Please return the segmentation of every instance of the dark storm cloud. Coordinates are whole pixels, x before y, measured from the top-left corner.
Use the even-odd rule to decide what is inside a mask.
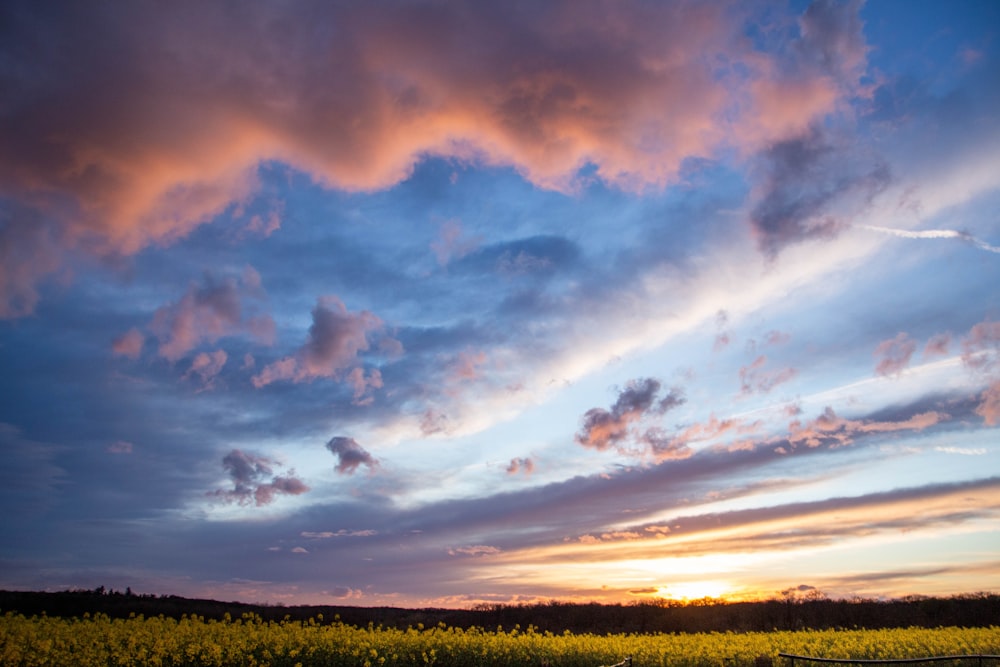
[[[336,469],[339,474],[352,474],[361,466],[365,466],[372,470],[378,467],[378,461],[352,438],[341,436],[335,436],[326,444],[326,448],[339,460]]]

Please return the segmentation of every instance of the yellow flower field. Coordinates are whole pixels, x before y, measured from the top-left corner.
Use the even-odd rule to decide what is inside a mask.
[[[616,663],[631,655],[634,667],[750,667],[764,657],[780,667],[788,663],[779,652],[833,658],[880,659],[962,654],[1000,654],[1000,627],[743,633],[610,635],[540,633],[531,628],[461,629],[442,626],[401,630],[370,626],[364,629],[318,618],[307,621],[266,622],[254,615],[218,621],[192,616],[178,620],[164,617],[113,619],[100,614],[78,618],[31,617],[10,613],[0,617],[0,663],[6,667],[67,665],[84,667],[127,666],[322,666],[377,667],[438,665],[443,667],[508,666],[594,667]],[[1000,667],[1000,660],[984,660],[983,667]]]

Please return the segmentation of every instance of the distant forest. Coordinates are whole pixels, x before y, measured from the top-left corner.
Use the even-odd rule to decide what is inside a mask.
[[[468,609],[409,609],[389,607],[301,606],[261,605],[115,591],[103,588],[57,592],[0,591],[0,614],[11,612],[32,616],[80,617],[100,613],[113,618],[126,618],[133,615],[176,617],[195,615],[209,619],[237,618],[251,613],[266,621],[321,619],[326,623],[337,621],[361,627],[372,625],[396,628],[446,626],[466,628],[476,626],[490,630],[534,627],[538,631],[605,634],[610,633],[679,633],[723,631],[739,632],[808,629],[866,629],[945,626],[982,627],[1000,625],[1000,594],[984,593],[941,598],[916,596],[884,601],[867,599],[835,600],[822,597],[787,595],[780,599],[752,602],[727,602],[709,599],[685,603],[663,600],[610,605],[594,603],[490,604]]]

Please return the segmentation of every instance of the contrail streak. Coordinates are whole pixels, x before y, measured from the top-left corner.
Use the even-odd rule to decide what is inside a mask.
[[[1000,254],[1000,247],[994,246],[974,237],[967,232],[955,230],[930,230],[916,231],[865,225],[855,225],[859,228],[887,234],[903,238],[924,239],[954,238],[970,244],[980,249],[990,252]]]

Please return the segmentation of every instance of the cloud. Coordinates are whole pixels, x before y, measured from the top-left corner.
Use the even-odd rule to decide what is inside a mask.
[[[202,285],[192,284],[180,300],[157,309],[149,326],[150,331],[160,340],[158,351],[160,356],[170,361],[176,361],[203,342],[212,343],[223,337],[238,335],[248,336],[265,345],[274,344],[275,324],[270,315],[247,315],[244,305],[247,300],[261,301],[264,297],[259,274],[248,265],[240,278],[229,276],[219,279],[210,274],[205,274]]]
[[[479,367],[486,363],[487,359],[486,353],[482,351],[463,351],[458,354],[456,359],[449,367],[449,376],[452,381],[467,381],[474,380],[479,377],[481,373]]]
[[[973,326],[962,342],[962,360],[967,367],[978,372],[989,373],[996,369],[1000,368],[1000,322],[984,321]]]
[[[462,555],[476,557],[489,556],[501,553],[501,549],[494,546],[484,545],[472,545],[448,549],[448,554],[452,556]]]
[[[252,503],[258,507],[270,504],[280,495],[299,495],[309,491],[309,487],[294,475],[294,470],[285,476],[274,474],[274,468],[278,465],[273,459],[244,452],[238,449],[234,449],[223,457],[222,463],[233,484],[233,489],[218,489],[206,495],[228,502],[236,502],[241,505],[248,505]]]
[[[3,453],[3,464],[0,468],[0,499],[8,513],[5,518],[12,525],[23,520],[33,520],[37,513],[46,511],[59,501],[60,489],[70,476],[64,467],[65,449],[60,447],[26,438],[19,427],[0,421],[0,449]]]
[[[656,189],[676,180],[684,162],[736,146],[749,150],[800,131],[835,108],[865,60],[856,4],[817,3],[803,15],[796,44],[775,56],[761,50],[744,34],[744,16],[713,4],[693,2],[631,4],[584,1],[532,5],[481,3],[453,5],[424,2],[385,5],[309,3],[294,13],[263,3],[236,13],[213,3],[134,5],[90,11],[64,4],[56,12],[24,2],[3,23],[5,119],[0,136],[0,207],[16,221],[0,233],[5,258],[0,283],[0,316],[13,317],[32,312],[38,297],[34,284],[60,267],[67,249],[102,255],[131,254],[153,244],[169,245],[222,214],[242,215],[258,195],[260,165],[277,161],[307,173],[324,186],[354,191],[384,189],[407,178],[418,161],[432,155],[512,168],[536,186],[569,192],[597,179],[626,190]],[[252,216],[246,229],[265,235],[278,228],[280,211]],[[455,257],[450,240],[442,238],[442,260]]]
[[[341,529],[337,531],[323,531],[319,532],[311,531],[303,531],[299,534],[304,538],[313,539],[326,539],[344,537],[369,537],[379,534],[374,530],[351,530]]]
[[[804,424],[797,419],[790,424],[788,440],[793,446],[803,444],[809,447],[817,447],[821,445],[840,446],[851,444],[858,434],[882,433],[906,430],[920,431],[947,420],[950,415],[936,411],[929,411],[913,415],[907,419],[899,421],[861,420],[851,420],[838,416],[831,407],[827,407],[820,416]]]
[[[144,336],[137,328],[133,328],[115,339],[112,344],[112,351],[117,355],[126,357],[135,360],[140,356],[145,340]]]
[[[917,346],[916,342],[910,339],[906,333],[900,332],[896,337],[882,341],[876,348],[872,354],[878,359],[875,370],[876,375],[886,377],[899,375],[908,366]]]
[[[133,444],[127,441],[119,440],[109,444],[105,449],[108,453],[117,454],[131,454],[133,451]]]
[[[812,120],[837,108],[839,101],[859,93],[860,79],[865,70],[868,50],[859,14],[862,1],[840,2],[812,2],[798,21],[798,35],[786,43],[773,44],[773,48],[784,53],[785,57],[760,61],[749,85],[749,101],[756,113],[744,131],[751,132],[761,141],[770,142],[806,133]]]
[[[336,469],[339,474],[352,474],[362,465],[372,470],[378,467],[378,461],[352,438],[341,436],[335,436],[326,444],[326,448],[339,459]]]
[[[440,266],[446,266],[454,259],[458,259],[467,255],[478,247],[483,240],[479,237],[470,237],[466,235],[459,221],[452,219],[443,223],[440,229],[438,238],[430,244]]]
[[[680,389],[671,389],[667,396],[657,401],[657,394],[661,387],[660,381],[650,378],[643,378],[629,381],[610,410],[599,408],[592,408],[584,414],[582,430],[576,435],[576,440],[579,444],[601,450],[621,444],[627,437],[631,426],[642,419],[647,414],[661,414],[685,402]]]
[[[942,334],[937,334],[931,337],[926,344],[923,351],[923,356],[926,358],[934,356],[944,356],[948,354],[951,342],[951,335],[947,333]]]
[[[717,332],[714,340],[713,347],[713,352],[719,352],[728,347],[731,342],[732,335],[730,331],[726,330],[725,328],[729,320],[729,314],[724,310],[720,309],[716,314],[715,321]]]
[[[22,317],[33,312],[40,297],[36,286],[41,279],[58,270],[64,261],[64,235],[54,225],[49,224],[42,212],[31,208],[29,203],[21,204],[6,198],[2,179],[0,175],[0,320]]]
[[[967,456],[981,456],[987,454],[987,448],[968,448],[949,446],[938,446],[933,448],[934,450],[942,453],[962,455]]]
[[[526,457],[520,458],[512,458],[506,469],[507,474],[514,475],[523,472],[524,475],[529,476],[534,472],[535,466],[533,459]]]
[[[771,370],[766,370],[767,357],[761,354],[748,366],[741,367],[739,372],[741,387],[740,394],[747,395],[758,393],[768,394],[775,387],[796,377],[797,372],[793,367]]]
[[[986,425],[991,426],[995,426],[1000,425],[1000,381],[996,381],[989,386],[980,396],[981,403],[975,408],[975,413],[983,418]]]
[[[642,524],[602,536],[608,541],[621,542],[614,557],[620,559],[737,553],[822,547],[844,539],[880,533],[933,529],[978,520],[995,518],[1000,510],[1000,481],[996,477],[956,483],[934,484],[855,496],[848,496],[705,514],[689,514],[671,519],[669,526]],[[570,542],[562,551],[571,559],[579,549]],[[606,559],[612,555],[605,551],[600,557]]]
[[[719,419],[713,414],[707,420],[689,425],[673,433],[669,433],[664,429],[655,427],[647,430],[641,438],[641,442],[649,447],[650,453],[657,461],[687,459],[695,453],[690,444],[702,442],[707,443],[731,434],[744,437],[744,440],[731,443],[728,448],[732,452],[741,449],[752,450],[755,446],[754,441],[745,439],[755,432],[759,425],[759,422],[747,422],[738,418]]]
[[[884,190],[891,180],[887,166],[880,160],[870,156],[866,157],[837,144],[814,127],[801,135],[776,141],[763,154],[765,177],[759,197],[750,214],[750,225],[760,250],[768,259],[774,260],[784,247],[811,240],[833,238],[848,225],[843,211],[866,207],[875,196]],[[861,170],[867,163],[872,163],[868,171]]]
[[[186,379],[196,374],[201,380],[201,388],[199,391],[209,390],[214,388],[214,380],[228,360],[228,354],[223,350],[219,349],[211,353],[201,352],[195,356],[190,367],[183,377]]]
[[[337,296],[325,296],[319,298],[312,312],[312,321],[306,342],[293,356],[286,357],[267,365],[251,379],[254,386],[260,388],[277,381],[287,380],[295,383],[310,382],[318,378],[344,379],[342,372],[356,364],[359,354],[370,349],[372,342],[378,338],[389,339],[382,336],[384,325],[378,317],[368,311],[351,313]],[[373,372],[366,381],[359,375],[348,375],[347,379],[354,385],[356,392],[360,384],[362,388],[358,398],[368,389],[381,386],[381,374]]]
[[[909,239],[957,239],[987,252],[1000,253],[1000,247],[993,246],[979,239],[964,231],[943,229],[939,230],[907,230],[865,225],[856,225],[857,228]]]

